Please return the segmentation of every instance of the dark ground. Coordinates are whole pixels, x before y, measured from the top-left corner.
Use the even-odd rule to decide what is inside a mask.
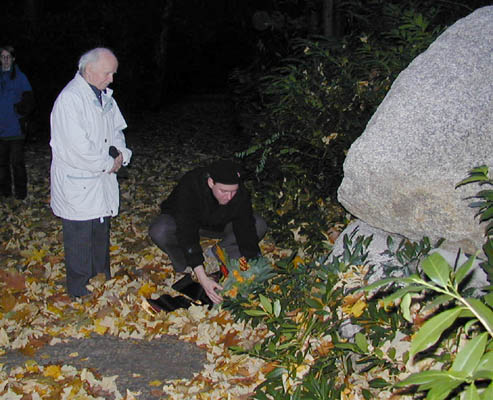
[[[86,339],[71,339],[64,343],[44,347],[33,356],[25,356],[17,351],[8,353],[0,357],[0,361],[9,369],[16,366],[22,365],[29,360],[35,360],[39,365],[58,364],[68,364],[80,369],[87,368],[95,370],[98,374],[108,377],[118,375],[116,383],[120,393],[124,396],[127,388],[133,392],[142,392],[137,398],[141,400],[151,400],[163,398],[158,395],[153,395],[152,390],[159,392],[159,387],[153,387],[149,383],[153,381],[161,381],[163,385],[165,380],[183,378],[192,378],[194,372],[200,372],[206,359],[205,352],[192,344],[184,342],[170,336],[165,336],[160,340],[125,340],[110,336],[100,336],[96,335]]]

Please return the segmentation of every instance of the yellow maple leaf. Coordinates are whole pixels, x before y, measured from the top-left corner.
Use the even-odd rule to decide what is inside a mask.
[[[148,298],[150,297],[152,293],[156,292],[156,287],[149,285],[149,283],[146,283],[139,289],[138,294],[141,296]]]
[[[360,299],[357,302],[351,305],[344,306],[342,309],[344,313],[355,316],[356,317],[360,317],[363,313],[367,306],[366,302],[364,300]]]
[[[55,379],[56,379],[61,376],[61,367],[57,365],[50,365],[46,367],[43,373],[44,376],[47,377],[51,377]]]
[[[304,264],[304,260],[299,256],[296,256],[293,261],[293,266],[296,268],[300,267],[299,266]]]
[[[149,381],[149,385],[155,387],[161,386],[162,384],[163,383],[159,380],[154,380],[150,382]]]
[[[94,322],[95,329],[94,327],[94,329],[98,334],[103,335],[105,334],[108,328],[108,327],[101,324],[101,319],[96,319]]]

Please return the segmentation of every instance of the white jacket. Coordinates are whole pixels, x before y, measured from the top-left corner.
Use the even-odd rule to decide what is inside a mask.
[[[127,165],[130,160],[132,152],[126,146],[123,131],[127,125],[112,95],[112,89],[107,89],[102,95],[103,105],[101,106],[90,86],[78,72],[73,80],[69,82],[56,99],[50,118],[51,128],[51,138],[50,145],[52,149],[51,180],[51,207],[55,215],[70,220],[86,220],[117,215],[119,206],[119,191],[116,173],[107,173],[113,166],[114,160],[109,154],[109,146],[114,145],[123,155],[123,165]]]

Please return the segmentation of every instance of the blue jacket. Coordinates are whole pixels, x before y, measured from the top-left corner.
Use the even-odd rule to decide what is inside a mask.
[[[16,74],[14,80],[10,79],[11,71],[0,71],[0,138],[22,137],[21,128],[19,122],[20,115],[15,110],[14,105],[20,102],[22,98],[22,93],[32,91],[31,86],[27,78],[15,64]]]

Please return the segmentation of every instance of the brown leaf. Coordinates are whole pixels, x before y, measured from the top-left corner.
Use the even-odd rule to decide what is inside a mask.
[[[222,336],[218,342],[218,343],[222,343],[227,347],[233,346],[238,344],[241,340],[236,336],[238,332],[234,330],[229,330],[226,334]]]
[[[0,297],[0,309],[5,313],[9,312],[15,307],[16,303],[16,297],[9,293],[7,293]]]
[[[229,312],[225,311],[222,312],[215,316],[210,319],[211,322],[215,322],[219,325],[221,326],[225,326],[227,323],[231,323],[233,321]]]
[[[48,343],[51,339],[49,335],[43,335],[42,337],[36,338],[31,338],[28,344],[24,347],[20,349],[21,353],[27,356],[34,356],[37,351]]]
[[[261,371],[265,376],[279,366],[279,362],[277,361],[273,361],[275,362],[270,362],[266,364],[262,367]]]
[[[3,281],[7,288],[13,289],[15,291],[25,290],[25,280],[24,276],[19,273],[15,271],[6,271],[0,270],[0,280]]]

